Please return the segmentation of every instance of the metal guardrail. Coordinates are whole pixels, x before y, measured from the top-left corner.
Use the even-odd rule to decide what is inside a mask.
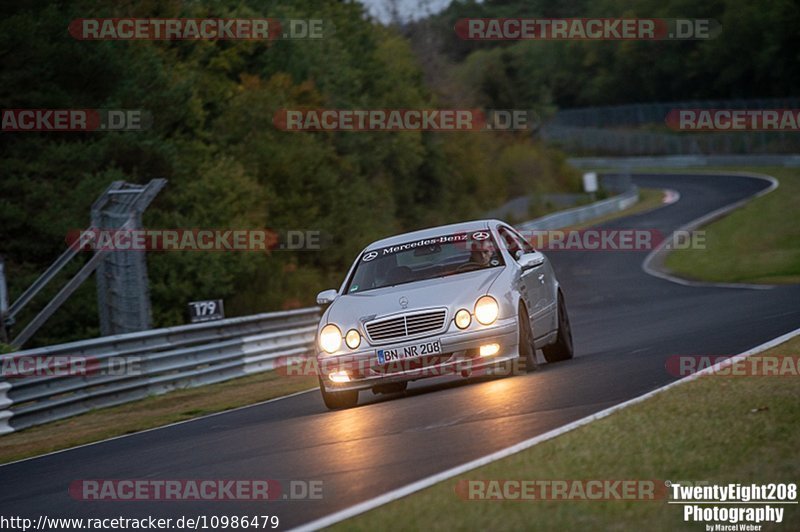
[[[0,381],[0,435],[86,412],[180,389],[215,383],[275,368],[275,362],[279,357],[306,354],[312,347],[320,312],[318,306],[288,311],[269,313],[105,337],[22,351],[3,356],[4,367],[18,367],[17,361],[41,360],[49,370],[48,375],[17,378],[2,377]],[[83,369],[75,372],[76,363]]]
[[[624,210],[638,201],[639,195],[637,187],[631,186],[628,190],[616,196],[587,205],[561,211],[517,225],[520,230],[545,230],[561,228],[579,224],[595,218]]]
[[[279,357],[304,355],[312,351],[317,325],[321,314],[319,306],[294,310],[268,313],[104,337],[21,351],[0,357],[5,367],[18,367],[18,360],[44,360],[47,375],[12,378],[0,375],[0,435],[87,412],[181,389],[216,383],[276,368]],[[519,225],[520,229],[549,229],[568,226],[624,209],[638,200],[638,189],[632,187],[620,195],[591,204],[559,212]],[[75,361],[81,365],[80,371],[71,370]]]

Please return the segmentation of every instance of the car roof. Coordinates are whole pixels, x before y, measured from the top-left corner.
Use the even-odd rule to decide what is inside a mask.
[[[483,220],[475,220],[446,225],[438,226],[401,234],[376,241],[369,245],[365,250],[366,251],[404,243],[427,238],[431,238],[443,235],[482,230],[505,223],[495,219],[485,219]]]

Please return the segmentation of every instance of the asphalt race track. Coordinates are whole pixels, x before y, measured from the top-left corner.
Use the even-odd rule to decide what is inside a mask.
[[[194,421],[0,467],[0,514],[7,516],[116,517],[171,517],[207,515],[278,515],[281,529],[303,524],[430,475],[509,446],[651,390],[675,379],[664,368],[669,355],[735,355],[800,326],[800,284],[767,290],[684,286],[648,275],[640,268],[647,251],[565,251],[549,253],[565,292],[572,321],[577,358],[522,376],[468,382],[453,378],[414,383],[406,394],[380,397],[363,392],[357,409],[327,412],[317,391]],[[80,502],[68,495],[69,483],[79,479],[248,479],[323,480],[322,500],[259,502]],[[654,175],[635,178],[640,186],[676,189],[682,196],[677,203],[605,224],[607,228],[655,229],[665,234],[706,213],[749,196],[768,186],[765,181],[733,176],[704,176]]]

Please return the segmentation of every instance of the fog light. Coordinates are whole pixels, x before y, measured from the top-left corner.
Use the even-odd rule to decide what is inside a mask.
[[[350,381],[349,374],[345,371],[337,371],[329,374],[328,378],[331,382],[338,383],[346,383]]]
[[[471,314],[465,309],[460,309],[455,316],[455,322],[456,326],[460,329],[466,329],[470,325],[471,321]]]
[[[499,344],[494,343],[492,344],[488,344],[480,346],[480,356],[483,357],[493,356],[499,352],[500,348]]]

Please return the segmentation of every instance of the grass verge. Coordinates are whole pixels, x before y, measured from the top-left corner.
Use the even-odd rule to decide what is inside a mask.
[[[707,376],[674,388],[593,423],[506,458],[443,482],[334,526],[340,530],[375,530],[390,522],[395,529],[472,530],[646,530],[650,531],[705,530],[703,523],[684,523],[681,508],[663,501],[467,501],[458,497],[454,490],[459,479],[651,479],[708,482],[712,484],[797,482],[800,477],[800,461],[797,457],[797,443],[800,439],[800,377],[737,377]],[[785,504],[783,524],[775,526],[775,530],[792,530],[800,520],[800,507]],[[800,336],[761,355],[800,355]]]
[[[778,189],[751,202],[721,219],[703,228],[706,232],[706,249],[690,249],[674,251],[667,256],[665,266],[675,274],[693,279],[721,282],[738,282],[775,284],[800,282],[800,225],[797,218],[797,210],[800,205],[800,168],[736,168],[769,175],[778,179],[780,184]]]
[[[100,409],[70,418],[26,429],[22,431],[0,436],[0,463],[3,463],[135,432],[259,402],[311,388],[317,385],[316,377],[287,377],[279,375],[273,371],[253,375],[207,386],[176,391],[109,408]]]

